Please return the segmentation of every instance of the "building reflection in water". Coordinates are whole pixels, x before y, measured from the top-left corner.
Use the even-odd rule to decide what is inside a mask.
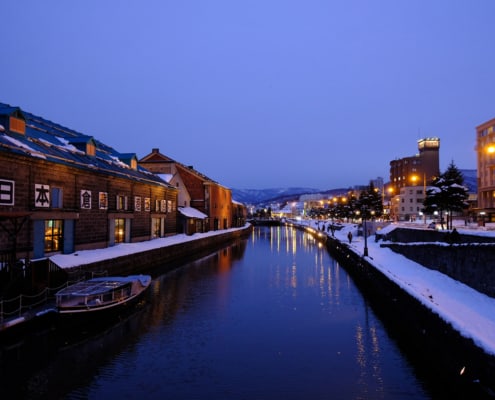
[[[26,347],[27,363],[19,357],[20,350],[14,349],[8,355],[20,360],[18,371],[12,371],[11,376],[17,377],[16,387],[31,385],[33,390],[61,394],[50,398],[103,398],[109,393],[121,398],[141,398],[145,387],[150,398],[190,399],[195,398],[283,398],[288,400],[304,398],[395,398],[427,398],[418,395],[415,384],[380,324],[346,272],[311,235],[286,227],[254,228],[250,238],[173,270],[168,266],[153,273],[153,280],[148,302],[132,317],[93,337],[84,336],[84,342],[75,344],[65,351],[59,351],[58,340],[54,351],[38,353],[44,365],[35,373],[26,373],[26,366],[33,364],[33,349],[45,350],[48,346]]]
[[[322,311],[330,314],[335,313],[335,308],[350,299],[341,299],[341,290],[348,295],[353,285],[351,277],[346,273],[341,274],[342,270],[339,264],[331,258],[327,257],[327,251],[324,245],[309,233],[298,234],[297,230],[289,227],[272,227],[267,230],[271,251],[281,255],[284,248],[286,256],[290,259],[285,266],[280,260],[275,260],[271,278],[274,287],[291,290],[291,297],[298,297],[298,285],[317,290]],[[356,398],[382,398],[386,397],[384,393],[380,339],[375,325],[369,322],[369,306],[365,304],[365,316],[363,316],[364,323],[358,322],[355,327],[354,348],[355,355],[354,362],[358,378],[355,386]],[[253,241],[260,240],[262,233],[259,231],[253,234]],[[306,253],[304,258],[298,259],[298,247],[300,252]],[[308,259],[312,260],[311,264],[306,263]],[[311,257],[306,257],[309,252]],[[301,265],[300,260],[305,260]],[[271,268],[272,264],[266,267]]]

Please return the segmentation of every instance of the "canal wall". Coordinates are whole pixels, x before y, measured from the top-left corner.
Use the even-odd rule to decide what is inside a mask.
[[[379,245],[382,247],[386,247],[403,256],[430,269],[436,270],[449,276],[454,279],[467,285],[478,291],[495,298],[495,238],[491,236],[486,236],[463,234],[453,234],[449,231],[439,231],[419,229],[396,228],[385,235],[376,235],[377,240],[383,239],[388,241]]]
[[[436,270],[449,276],[454,279],[467,285],[478,291],[491,297],[495,297],[495,243],[489,243],[447,244],[445,243],[386,243],[379,246],[386,247],[403,256],[430,269]]]
[[[479,389],[481,398],[492,398],[495,393],[495,357],[487,353],[475,344],[472,339],[465,338],[447,322],[438,315],[426,307],[378,270],[363,257],[355,252],[345,243],[331,237],[327,237],[326,244],[329,253],[342,265],[352,278],[377,316],[385,323],[392,337],[397,338],[397,343],[415,365],[421,365],[428,374],[438,375],[445,379],[454,378],[460,378],[470,390]],[[473,393],[474,398],[479,398]],[[492,394],[486,397],[487,393]]]
[[[246,227],[236,230],[230,230],[224,233],[220,233],[214,235],[198,237],[198,239],[166,246],[113,258],[99,261],[68,269],[67,273],[92,273],[99,274],[104,273],[108,275],[126,275],[144,273],[148,273],[154,269],[160,269],[161,273],[171,270],[184,263],[205,256],[234,242],[249,235],[252,230],[252,225],[247,225]]]
[[[377,269],[366,258],[354,251],[347,243],[327,235],[321,235],[315,230],[308,230],[316,239],[325,242],[328,252],[348,273],[363,295],[366,302],[386,327],[387,331],[407,358],[411,360],[411,365],[419,365],[421,370],[417,371],[419,376],[438,376],[440,381],[452,382],[460,393],[469,393],[469,398],[495,399],[495,357],[476,345],[473,340],[464,336],[438,314],[432,311]],[[422,231],[409,234],[403,231],[399,237],[403,240],[425,240]],[[397,244],[396,251],[407,254],[406,248],[414,247],[409,242],[409,246]],[[428,248],[429,244],[424,244],[424,257],[436,251],[436,248]],[[443,243],[443,250],[449,251],[450,246]],[[298,229],[307,230],[306,227],[294,225]],[[439,240],[433,231],[432,240]],[[446,255],[438,255],[446,261]],[[468,248],[460,251],[469,252]],[[436,393],[440,398],[443,393]],[[430,388],[433,392],[436,388]]]

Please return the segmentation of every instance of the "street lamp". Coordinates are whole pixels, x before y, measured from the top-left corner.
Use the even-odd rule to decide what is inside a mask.
[[[367,237],[367,230],[366,215],[367,209],[368,208],[364,207],[362,209],[363,214],[362,217],[363,221],[364,239],[364,251],[363,256],[366,257],[368,256]]]

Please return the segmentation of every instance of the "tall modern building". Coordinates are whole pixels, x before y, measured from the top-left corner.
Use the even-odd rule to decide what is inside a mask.
[[[495,119],[492,119],[476,127],[477,172],[478,205],[480,216],[488,222],[495,221]]]
[[[440,139],[435,137],[430,138],[425,138],[418,140],[418,147],[419,153],[413,156],[406,157],[390,161],[390,184],[393,194],[399,194],[401,188],[412,186],[428,186],[434,179],[440,175],[439,162]]]

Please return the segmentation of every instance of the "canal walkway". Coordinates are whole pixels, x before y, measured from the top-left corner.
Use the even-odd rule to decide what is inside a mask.
[[[450,325],[464,337],[470,339],[487,354],[495,357],[495,299],[479,292],[464,284],[449,277],[435,270],[430,269],[412,261],[388,248],[379,246],[381,242],[375,241],[375,235],[370,235],[366,241],[368,256],[364,256],[365,241],[363,236],[358,236],[358,224],[342,224],[342,229],[334,231],[335,239],[347,245],[350,251],[365,258],[367,262],[400,287],[407,293]],[[310,229],[330,237],[331,233],[319,231],[319,224],[314,221],[299,221],[293,220],[294,224],[306,229]],[[470,229],[467,233],[457,227],[459,233],[476,234],[484,236],[495,236],[495,231],[477,230]],[[381,235],[400,226],[400,224],[391,224],[380,231]],[[409,226],[416,229],[429,229],[420,224]],[[353,235],[350,244],[348,237],[349,232]]]

